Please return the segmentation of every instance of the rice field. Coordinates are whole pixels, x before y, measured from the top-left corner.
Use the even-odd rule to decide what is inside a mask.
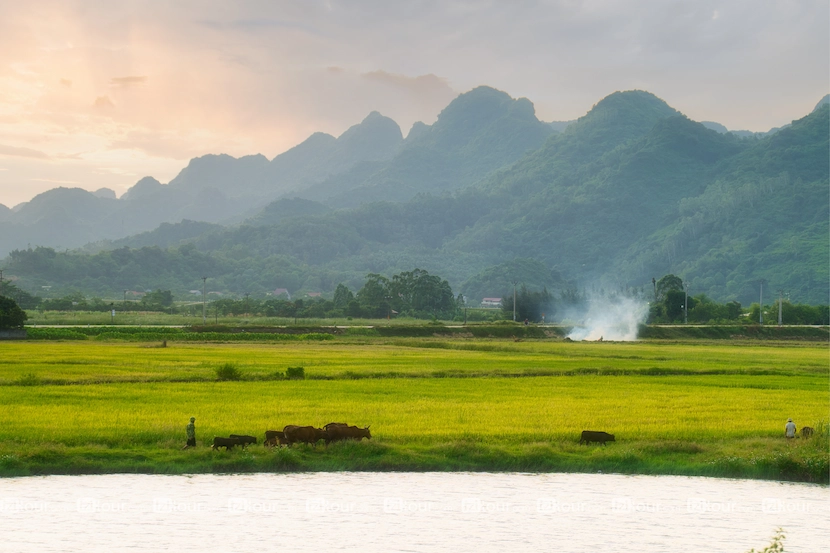
[[[243,470],[613,470],[620,472],[702,474],[827,481],[828,356],[824,344],[751,344],[569,343],[554,341],[375,339],[317,343],[233,344],[174,344],[162,349],[154,344],[82,342],[2,343],[0,351],[0,474],[67,472],[193,472]],[[212,437],[235,433],[262,436],[266,429],[280,429],[287,424],[323,425],[334,420],[371,426],[373,442],[272,452],[260,447],[241,452],[211,452],[207,447]],[[782,436],[786,419],[820,428],[815,439],[787,442]],[[578,445],[579,433],[586,429],[615,433],[617,441],[607,447]],[[188,417],[196,416],[198,450],[181,452]],[[215,368],[228,363],[239,368],[243,381],[218,382]],[[307,380],[289,381],[275,377],[292,366],[304,366]]]
[[[303,366],[309,379],[325,378],[487,376],[522,376],[576,373],[620,374],[631,373],[812,375],[826,377],[830,368],[826,345],[811,343],[740,344],[704,343],[667,344],[655,342],[600,343],[586,342],[437,339],[424,338],[378,339],[317,342],[199,344],[172,342],[162,349],[159,343],[112,342],[0,342],[0,384],[12,384],[29,375],[43,382],[58,383],[77,383],[143,381],[214,381],[216,367],[229,362],[237,367],[247,380],[268,379],[290,367]]]

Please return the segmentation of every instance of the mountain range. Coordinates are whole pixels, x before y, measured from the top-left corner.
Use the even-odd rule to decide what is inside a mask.
[[[720,124],[694,122],[646,91],[615,92],[597,103],[586,115],[573,122],[545,123],[537,119],[532,103],[486,86],[460,95],[441,112],[433,125],[416,123],[404,138],[396,122],[375,112],[337,138],[320,132],[270,161],[263,156],[208,155],[195,159],[165,186],[150,176],[140,180],[119,199],[109,190],[53,189],[11,210],[0,205],[0,256],[16,250],[3,265],[25,287],[49,286],[105,294],[124,289],[193,289],[200,278],[182,258],[211,273],[214,289],[232,293],[261,293],[280,286],[295,291],[331,291],[341,281],[357,289],[368,272],[390,274],[419,267],[448,279],[457,292],[500,296],[511,279],[557,291],[594,286],[616,289],[647,286],[652,278],[675,272],[689,284],[691,293],[705,293],[718,300],[753,301],[761,284],[788,292],[793,300],[826,304],[830,267],[828,176],[830,111],[827,96],[807,116],[767,133],[726,132]],[[138,259],[154,258],[150,273]],[[83,247],[62,254],[48,249]]]

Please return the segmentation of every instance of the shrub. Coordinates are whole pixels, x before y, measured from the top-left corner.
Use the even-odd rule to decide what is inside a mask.
[[[288,367],[286,371],[286,378],[290,380],[305,380],[304,367],[300,366],[298,367]]]
[[[28,373],[22,376],[16,380],[16,384],[22,386],[36,386],[42,383],[39,377],[32,373]]]
[[[785,539],[785,535],[782,528],[778,528],[769,545],[760,551],[756,551],[754,548],[750,550],[746,553],[784,553],[784,547],[783,543]]]
[[[230,363],[227,363],[222,365],[216,369],[217,380],[222,381],[235,381],[241,379],[242,375],[238,368],[234,365]]]
[[[9,298],[0,295],[0,329],[22,329],[27,318],[27,314],[19,307],[15,301]]]

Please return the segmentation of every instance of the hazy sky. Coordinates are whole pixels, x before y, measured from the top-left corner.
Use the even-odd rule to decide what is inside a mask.
[[[646,89],[693,119],[718,121],[731,129],[767,130],[807,114],[830,87],[830,11],[827,0],[648,1],[644,0],[459,1],[377,0],[142,1],[0,0],[0,202],[10,207],[56,186],[110,187],[120,194],[146,174],[167,183],[192,157],[210,153],[277,155],[319,130],[338,135],[375,109],[397,121],[405,134],[414,121],[433,122],[439,111],[458,94],[483,83],[532,101],[541,120],[569,120],[584,115],[598,100],[617,90]]]

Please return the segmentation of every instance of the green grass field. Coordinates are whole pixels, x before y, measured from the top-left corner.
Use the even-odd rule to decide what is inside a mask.
[[[127,342],[7,342],[0,345],[0,475],[129,471],[175,473],[218,471],[292,470],[464,470],[603,471],[662,474],[696,474],[827,482],[828,357],[826,343],[571,343],[551,341],[343,338],[331,341],[260,344],[154,344]],[[207,446],[214,435],[237,433],[256,435],[291,424],[323,425],[333,420],[371,426],[373,441],[323,447],[273,451],[254,446],[245,451],[213,452]],[[605,446],[578,446],[579,433],[586,429],[615,433],[618,442]],[[784,440],[783,426],[789,416],[799,425],[820,427],[812,440]],[[181,452],[188,417],[196,416],[200,448]],[[227,362],[239,368],[241,382],[217,382],[216,369]],[[278,380],[287,367],[304,366],[306,381]]]

